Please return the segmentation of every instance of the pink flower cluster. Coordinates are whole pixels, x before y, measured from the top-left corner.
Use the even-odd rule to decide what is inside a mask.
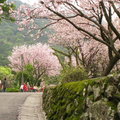
[[[44,44],[39,43],[34,45],[28,45],[30,46],[25,45],[17,47],[14,48],[12,52],[12,55],[8,58],[10,62],[10,65],[14,71],[19,71],[23,70],[24,66],[28,64],[29,64],[33,65],[38,72],[44,72],[42,71],[46,72],[43,74],[51,75],[55,75],[59,74],[61,67],[58,60],[56,56],[52,55],[54,54],[54,51],[48,46],[50,45]]]

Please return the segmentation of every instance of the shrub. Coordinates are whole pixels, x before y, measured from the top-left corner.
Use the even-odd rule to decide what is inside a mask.
[[[73,67],[67,67],[66,70],[62,71],[61,76],[61,81],[64,83],[68,82],[77,81],[83,80],[88,78],[88,75],[86,71],[84,71],[86,70],[80,67],[75,67],[77,68]]]
[[[59,84],[60,76],[61,75],[56,75],[58,76],[46,76],[43,78],[45,81],[47,85],[51,85],[52,84],[56,85]]]
[[[19,88],[8,88],[7,87],[6,92],[19,92],[20,91]]]

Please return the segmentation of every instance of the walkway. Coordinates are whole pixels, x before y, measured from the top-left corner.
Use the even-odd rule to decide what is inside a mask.
[[[42,109],[42,93],[37,93],[33,94],[28,97],[27,98],[23,105],[20,107],[19,112],[18,120],[45,120],[45,114]]]
[[[0,120],[17,120],[18,113],[18,109],[24,102],[27,97],[33,93],[26,93],[28,94],[22,93],[4,93],[0,92]]]
[[[0,120],[45,120],[45,116],[43,111],[42,108],[42,93],[23,92],[22,94],[22,92],[14,93],[9,93],[5,92],[5,93],[0,92]]]

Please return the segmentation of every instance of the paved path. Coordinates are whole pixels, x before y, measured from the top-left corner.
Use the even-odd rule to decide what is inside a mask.
[[[0,120],[27,120],[29,119],[26,117],[25,119],[25,115],[26,116],[30,114],[31,116],[33,115],[34,117],[30,117],[32,118],[28,120],[31,120],[45,120],[44,116],[44,112],[43,114],[41,106],[42,102],[42,94],[38,93],[0,93]],[[37,117],[34,115],[37,114]]]
[[[45,113],[43,111],[41,105],[42,107],[42,94],[38,93],[31,95],[28,97],[27,98],[23,105],[21,106],[18,118],[18,120],[45,120]]]

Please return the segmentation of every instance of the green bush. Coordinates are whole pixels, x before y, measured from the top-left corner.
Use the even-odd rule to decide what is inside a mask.
[[[63,83],[75,81],[78,81],[83,80],[88,78],[88,75],[86,71],[84,71],[86,70],[80,67],[67,67],[66,70],[62,71],[61,75],[61,79]]]
[[[6,92],[19,92],[20,91],[19,88],[8,88],[7,87]]]
[[[44,76],[44,78],[43,78],[45,81],[47,85],[51,85],[52,84],[56,85],[59,84],[60,76],[61,75],[56,75],[58,76]]]

